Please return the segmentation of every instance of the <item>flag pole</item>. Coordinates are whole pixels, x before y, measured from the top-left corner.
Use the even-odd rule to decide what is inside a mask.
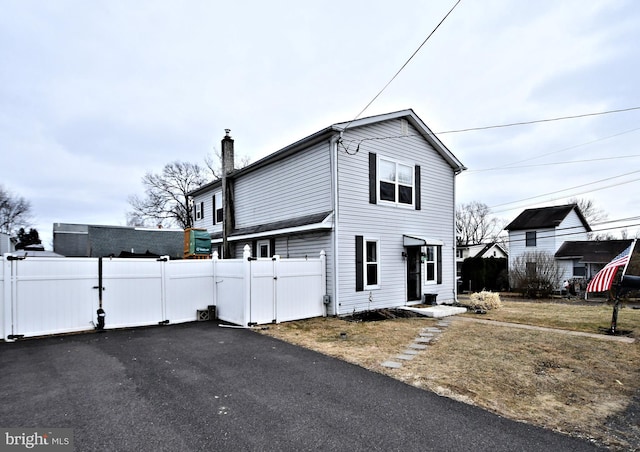
[[[627,262],[626,262],[620,278],[620,282],[618,284],[616,288],[616,294],[614,304],[610,329],[610,334],[615,334],[617,327],[617,320],[619,308],[620,301],[620,297],[622,290],[622,280],[627,270],[629,264],[633,255],[637,239],[634,239],[632,243]]]

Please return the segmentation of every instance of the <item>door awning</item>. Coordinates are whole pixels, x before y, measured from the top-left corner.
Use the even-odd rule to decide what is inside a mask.
[[[403,235],[403,247],[421,246],[432,245],[437,245],[441,246],[445,243],[441,240],[430,239],[428,238],[410,235]]]

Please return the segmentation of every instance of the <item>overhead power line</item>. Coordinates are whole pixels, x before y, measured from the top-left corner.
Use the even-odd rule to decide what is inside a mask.
[[[517,165],[517,164],[539,159],[546,156],[560,153],[598,142],[617,137],[622,135],[640,130],[640,126],[632,129],[627,130],[583,143],[567,147],[562,149],[549,152],[533,157],[528,158],[490,168],[467,171],[467,174],[471,173],[505,169],[519,168],[511,165]]]
[[[466,132],[508,127],[526,125],[572,119],[616,113],[626,112],[636,110],[640,110],[640,105],[635,107],[632,107],[623,109],[611,110],[601,112],[589,113],[567,116],[543,119],[519,122],[496,125],[485,126],[461,129],[437,132],[437,134],[445,134]]]
[[[638,173],[640,173],[640,170],[636,170],[634,171],[598,180],[575,186],[564,189],[535,196],[515,201],[500,204],[492,206],[491,208],[497,207],[501,207],[506,205],[513,204],[538,198],[555,194],[562,192],[584,187],[622,177]],[[634,181],[638,179],[634,179],[634,180],[621,183],[615,185],[620,185]]]
[[[373,98],[355,117],[355,118],[346,125],[344,129],[346,130],[350,125],[354,121],[358,119],[369,107],[385,90],[395,79],[409,63],[421,49],[436,31],[453,11],[460,2],[462,0],[458,0],[450,10],[429,34],[420,45],[405,62],[395,74]]]

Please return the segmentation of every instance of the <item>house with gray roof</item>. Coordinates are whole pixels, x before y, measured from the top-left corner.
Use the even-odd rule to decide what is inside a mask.
[[[328,313],[339,315],[365,310],[421,303],[425,298],[450,303],[456,301],[455,222],[455,176],[466,168],[411,109],[334,124],[302,139],[242,169],[233,170],[233,140],[228,132],[222,141],[224,177],[190,193],[194,204],[194,227],[208,229],[214,247],[222,257],[241,257],[243,246],[250,245],[255,258],[288,257],[318,257],[323,250],[327,258],[327,294],[330,299]]]
[[[565,270],[565,277],[568,279],[582,279],[587,282],[600,271],[605,265],[611,261],[629,246],[633,240],[594,240],[590,241],[565,241],[555,254],[555,258]]]

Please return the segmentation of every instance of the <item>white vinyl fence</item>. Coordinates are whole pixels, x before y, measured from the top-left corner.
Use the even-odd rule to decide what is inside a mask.
[[[226,260],[211,259],[195,260],[92,258],[42,258],[30,257],[19,259],[7,254],[0,258],[0,339],[11,340],[18,338],[94,330],[97,320],[97,311],[100,306],[105,310],[105,329],[198,321],[198,310],[206,310],[214,304],[218,319],[243,326],[320,316],[325,314],[323,297],[326,292],[326,265],[324,253],[317,259],[257,260],[251,259],[248,246],[242,259]]]

